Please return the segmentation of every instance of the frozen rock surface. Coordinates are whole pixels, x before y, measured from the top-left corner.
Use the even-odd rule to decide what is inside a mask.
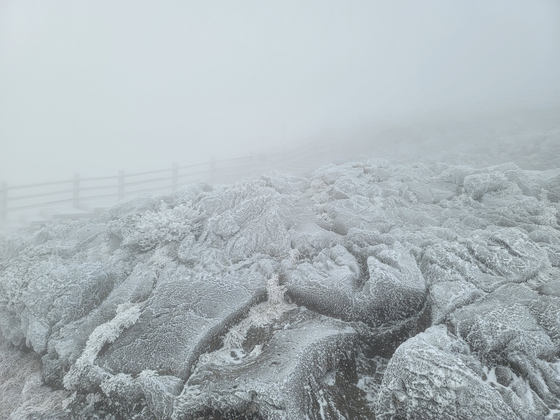
[[[34,353],[43,362],[20,385],[37,394],[13,404],[13,418],[134,419],[283,419],[464,418],[533,419],[560,418],[560,247],[558,170],[527,171],[512,163],[477,168],[462,164],[393,164],[381,159],[321,167],[308,178],[275,173],[229,186],[194,185],[167,196],[136,198],[113,207],[98,220],[54,221],[35,233],[20,232],[0,238],[0,326],[3,340],[14,348]]]
[[[482,379],[483,371],[479,361],[471,356],[468,345],[448,332],[445,326],[439,325],[431,328],[409,340],[398,348],[388,364],[378,396],[375,419],[411,418],[420,419],[514,419],[518,416],[504,401],[499,392]]]
[[[347,416],[353,408],[339,402],[341,391],[336,388],[336,381],[344,381],[343,372],[352,362],[358,337],[356,331],[346,323],[302,309],[293,309],[269,325],[255,328],[239,348],[227,347],[201,358],[192,375],[186,383],[182,393],[175,403],[174,418],[197,419],[218,411],[233,418],[251,415],[271,419],[296,418],[307,412],[310,418],[335,417]]]

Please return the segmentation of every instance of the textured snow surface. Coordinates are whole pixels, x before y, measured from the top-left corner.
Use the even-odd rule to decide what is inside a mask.
[[[22,370],[0,367],[2,396],[14,419],[289,419],[533,419],[560,418],[560,226],[560,170],[526,171],[511,163],[482,168],[445,164],[392,164],[381,159],[321,167],[308,178],[276,173],[226,187],[197,184],[167,196],[134,198],[107,211],[101,219],[53,222],[34,234],[11,234],[0,239],[0,324],[5,364],[22,362]]]

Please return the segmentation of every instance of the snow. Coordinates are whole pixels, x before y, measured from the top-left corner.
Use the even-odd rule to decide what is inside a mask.
[[[29,415],[66,415],[115,418],[184,419],[216,415],[273,419],[386,418],[393,416],[457,417],[552,418],[560,413],[560,376],[556,357],[560,349],[560,186],[557,172],[521,169],[522,157],[512,162],[477,167],[443,162],[411,164],[372,159],[322,167],[306,178],[271,172],[255,180],[225,186],[193,185],[168,196],[136,198],[109,209],[99,220],[55,221],[36,233],[5,236],[0,241],[0,328],[6,343],[41,357],[42,364],[25,370],[25,379],[11,373],[7,381],[40,397],[12,400],[11,412]],[[556,132],[538,140],[548,153]],[[44,403],[52,395],[53,406]]]

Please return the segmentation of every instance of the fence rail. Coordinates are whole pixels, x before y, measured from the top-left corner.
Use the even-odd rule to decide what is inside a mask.
[[[55,208],[62,206],[79,211],[91,211],[98,207],[107,207],[133,195],[149,192],[173,192],[186,185],[202,181],[213,183],[229,183],[245,178],[250,178],[275,169],[283,169],[295,172],[301,172],[328,161],[332,156],[333,149],[331,141],[322,140],[277,152],[251,155],[221,160],[212,159],[207,162],[183,166],[175,164],[170,168],[133,173],[125,173],[121,171],[116,175],[97,177],[82,177],[78,174],[67,180],[15,186],[10,186],[4,182],[0,183],[0,222],[6,222],[19,214],[31,210]]]

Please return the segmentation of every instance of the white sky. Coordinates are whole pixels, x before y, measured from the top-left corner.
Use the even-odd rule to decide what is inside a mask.
[[[560,92],[560,2],[556,0],[376,0],[267,1],[77,0],[0,0],[0,179],[14,184],[70,178],[75,171],[87,176],[115,174],[117,170],[133,171],[166,168],[174,162],[184,164],[240,155],[336,129],[353,128],[387,118],[544,93]]]

